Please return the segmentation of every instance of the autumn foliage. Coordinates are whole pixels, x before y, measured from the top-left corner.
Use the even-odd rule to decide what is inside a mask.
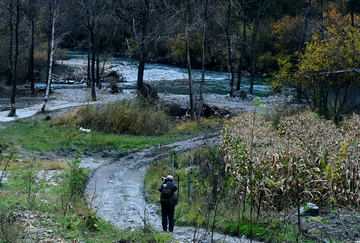
[[[304,53],[297,53],[298,57],[288,57],[280,61],[281,68],[278,74],[276,75],[274,84],[284,87],[291,87],[295,88],[304,96],[310,107],[317,109],[327,118],[333,117],[335,121],[339,120],[343,113],[345,113],[349,107],[349,95],[350,89],[357,86],[357,81],[360,76],[358,65],[360,62],[360,30],[349,27],[338,33],[334,28],[327,31],[327,38],[321,41],[318,36],[314,36],[312,42],[307,44]]]

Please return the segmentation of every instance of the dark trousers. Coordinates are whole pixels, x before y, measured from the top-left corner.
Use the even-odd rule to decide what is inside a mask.
[[[173,232],[174,226],[174,206],[170,206],[162,205],[161,211],[162,213],[162,226],[164,231],[167,231],[167,226],[169,220],[169,231],[172,232]]]

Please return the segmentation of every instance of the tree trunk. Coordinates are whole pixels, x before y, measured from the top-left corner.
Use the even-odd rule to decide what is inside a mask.
[[[46,78],[46,82],[48,82],[49,78],[50,61],[51,53],[51,35],[52,35],[51,33],[52,29],[48,35],[48,40],[47,57],[47,65]],[[48,17],[52,20],[50,21],[53,21],[51,14],[50,17]],[[50,25],[52,26],[51,22]],[[51,74],[50,77],[51,79]]]
[[[325,38],[325,27],[323,19],[324,21],[324,0],[321,0],[320,3],[320,14],[319,12],[320,18],[321,29],[320,32],[320,40],[324,40]]]
[[[133,21],[133,30],[138,40],[140,56],[139,57],[139,62],[137,80],[137,89],[138,95],[141,94],[142,94],[143,84],[143,80],[145,65],[145,42],[144,44],[145,38],[147,20],[147,16],[146,18],[147,13],[146,12],[143,16],[143,20],[142,31],[141,36],[138,36],[135,28],[135,24]],[[130,46],[128,43],[129,50],[130,52]]]
[[[95,81],[95,58],[96,54],[95,47],[94,33],[93,29],[90,30],[91,36],[92,48],[92,52],[91,69],[91,85],[92,101],[96,101],[96,97],[95,86],[96,85]],[[93,23],[94,25],[94,20]],[[94,26],[93,24],[92,26]]]
[[[137,90],[141,95],[141,91],[143,87],[143,80],[145,65],[145,51],[143,45],[145,44],[141,43],[140,54],[138,70],[137,83]]]
[[[193,122],[194,118],[194,110],[193,91],[193,86],[191,74],[191,65],[190,52],[188,36],[188,16],[186,16],[186,20],[185,39],[186,45],[187,63],[188,74],[189,84],[189,91],[190,105],[190,109],[191,119]]]
[[[254,79],[255,73],[255,53],[256,37],[257,31],[255,30],[256,28],[255,26],[253,32],[252,36],[251,53],[251,75],[250,88],[249,90],[250,94],[253,94]]]
[[[9,72],[7,84],[9,85],[12,84],[13,80],[13,71],[14,73],[13,66],[13,34],[14,30],[13,21],[13,13],[12,15],[13,9],[13,1],[11,0],[9,6],[9,23],[10,31],[9,50]]]
[[[350,0],[351,2],[351,27],[355,27],[354,20],[354,6],[355,8],[354,4],[354,0]]]
[[[98,89],[101,89],[100,71],[100,67],[99,66],[100,62],[99,57],[99,19],[97,16],[97,23],[96,40],[96,77],[97,85]]]
[[[16,111],[15,98],[16,92],[17,72],[18,57],[19,51],[19,33],[20,13],[20,0],[17,0],[16,5],[16,13],[15,32],[15,46],[14,65],[14,72],[12,78],[13,76],[13,86],[11,98],[11,109],[9,115],[7,115],[11,117],[16,115]]]
[[[55,17],[53,12],[54,10],[52,7],[50,12],[52,17],[51,18],[51,41],[50,52],[49,50],[50,55],[48,65],[47,81],[47,85],[46,92],[43,105],[41,111],[44,112],[51,88],[52,76],[51,77],[52,71],[53,59],[55,51]]]
[[[305,43],[307,38],[306,37],[308,33],[308,25],[310,13],[311,4],[311,0],[309,0],[309,2],[307,4],[305,16],[303,32],[302,39],[300,44],[300,48],[299,53],[304,53],[305,49]]]
[[[203,101],[203,92],[205,75],[206,49],[206,37],[207,39],[206,32],[206,28],[204,25],[204,32],[203,36],[204,40],[203,39],[202,60],[202,71],[200,84],[199,95],[199,101],[197,113],[197,118],[198,122],[200,121],[201,113],[202,113]]]
[[[254,79],[255,73],[255,65],[256,39],[258,28],[260,23],[260,19],[262,14],[264,10],[268,0],[264,0],[264,1],[258,10],[258,13],[255,20],[254,19],[254,23],[252,35],[251,51],[252,49],[251,60],[251,72],[250,91],[249,89],[250,94],[253,94]]]
[[[244,2],[243,9],[243,41],[241,46],[241,51],[238,68],[238,77],[236,90],[239,91],[241,86],[241,80],[242,78],[241,73],[242,65],[245,54],[246,36],[246,15],[245,4]]]
[[[307,4],[305,12],[305,18],[304,22],[303,33],[302,38],[300,43],[299,52],[300,53],[304,54],[305,50],[305,44],[307,40],[306,40],[308,29],[310,13],[311,4],[311,0],[310,0],[305,4]],[[296,96],[297,100],[300,100],[301,98],[301,89],[300,85],[297,85],[296,90],[297,90],[296,93],[297,93]]]
[[[146,48],[145,47],[145,36],[146,36],[148,20],[150,8],[150,2],[148,1],[144,1],[145,6],[145,10],[142,14],[142,21],[141,36],[138,36],[137,32],[135,28],[135,23],[133,20],[133,30],[138,40],[139,46],[139,50],[140,54],[138,71],[137,84],[137,88],[138,94],[140,94],[142,89],[143,89],[143,80],[145,65]]]
[[[197,113],[197,118],[198,122],[200,121],[201,113],[202,113],[203,101],[203,93],[205,76],[206,66],[206,58],[207,38],[207,24],[208,16],[207,11],[208,1],[206,0],[204,0],[204,19],[203,34],[203,38],[202,57],[202,70],[200,86],[199,93],[199,101]]]
[[[233,96],[234,77],[234,74],[232,62],[231,43],[230,37],[229,34],[230,21],[231,7],[231,0],[228,0],[228,5],[227,18],[227,22],[225,32],[227,46],[228,62],[228,66],[230,82],[230,88],[229,92],[230,96]]]
[[[28,70],[28,75],[30,84],[31,94],[34,94],[34,46],[35,26],[35,11],[34,0],[31,0],[30,4],[29,23],[29,51]]]
[[[91,44],[90,35],[90,31],[88,31],[88,54],[87,71],[87,81],[86,81],[88,89],[90,86],[91,88]]]

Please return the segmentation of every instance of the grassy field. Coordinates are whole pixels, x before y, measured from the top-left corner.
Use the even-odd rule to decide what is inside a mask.
[[[6,129],[2,129],[0,135],[0,141],[10,142],[20,149],[31,151],[47,151],[59,149],[72,149],[94,151],[100,151],[104,149],[113,149],[121,151],[132,150],[138,150],[157,145],[160,143],[166,143],[178,140],[190,135],[172,134],[165,134],[161,136],[153,136],[118,134],[107,134],[102,132],[92,131],[89,133],[79,131],[79,127],[74,127],[63,125],[52,125],[50,121],[42,121],[26,119],[4,123],[0,123]]]

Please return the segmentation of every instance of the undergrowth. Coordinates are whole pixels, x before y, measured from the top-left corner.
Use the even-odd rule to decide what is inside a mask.
[[[360,170],[359,159],[359,137],[360,116],[356,115],[347,118],[338,126],[331,121],[321,119],[315,112],[305,111],[289,116],[265,116],[252,112],[246,113],[224,124],[221,147],[203,148],[197,149],[187,154],[178,156],[175,165],[175,182],[179,187],[179,203],[175,211],[176,224],[207,228],[209,232],[218,231],[233,235],[247,235],[257,239],[275,242],[294,242],[299,240],[312,241],[300,232],[296,215],[298,198],[302,207],[309,202],[315,203],[321,207],[340,215],[340,208],[344,207],[359,211],[359,174]],[[171,158],[153,162],[147,173],[145,181],[152,202],[159,203],[159,178],[171,173]],[[339,239],[328,239],[333,242],[339,242]]]
[[[57,173],[49,181],[42,174],[46,175],[48,171],[41,168],[44,162],[36,160],[17,159],[13,157],[10,161],[11,165],[7,175],[8,181],[0,186],[0,242],[39,242],[39,234],[35,234],[29,233],[29,229],[36,229],[41,226],[53,231],[54,239],[48,238],[47,241],[53,240],[65,242],[116,242],[122,240],[128,242],[170,242],[174,241],[170,235],[161,233],[154,230],[150,231],[140,227],[133,230],[120,230],[103,220],[98,218],[96,214],[96,209],[92,209],[85,198],[84,191],[84,184],[88,171],[80,166],[81,152],[71,161],[59,162],[55,161],[57,167],[53,166],[52,169],[57,169]],[[35,216],[39,218],[38,223],[21,221],[24,216],[32,218]],[[4,170],[5,165],[4,160],[0,160],[0,170]]]
[[[166,114],[155,106],[153,106],[138,99],[130,101],[124,100],[98,105],[87,105],[82,107],[78,112],[78,118],[76,122],[78,126],[87,127],[98,131],[102,131],[108,133],[128,133],[136,135],[156,135],[163,134],[169,130],[169,123]]]

